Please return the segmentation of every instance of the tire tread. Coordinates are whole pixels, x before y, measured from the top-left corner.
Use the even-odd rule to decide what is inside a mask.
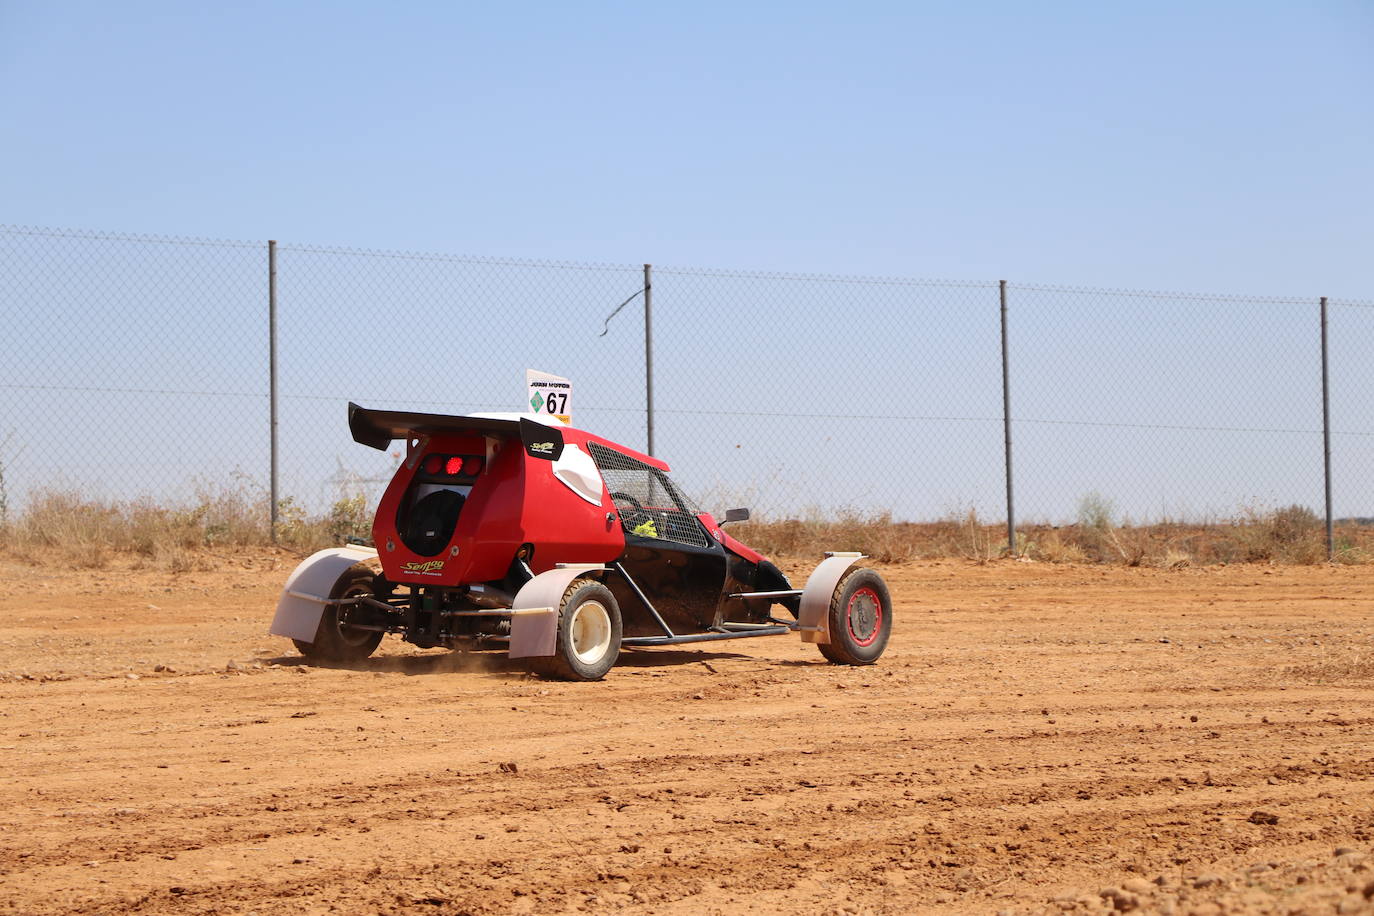
[[[855,567],[845,574],[834,590],[827,613],[831,642],[818,645],[822,655],[832,663],[854,666],[873,665],[883,654],[891,632],[892,612],[890,592],[881,576],[873,569],[866,567]],[[848,624],[845,615],[851,595],[863,585],[873,588],[879,598],[883,614],[879,637],[871,646],[863,647],[852,644],[848,637]]]

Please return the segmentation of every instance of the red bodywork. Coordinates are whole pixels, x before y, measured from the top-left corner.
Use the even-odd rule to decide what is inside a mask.
[[[407,457],[389,485],[379,505],[373,525],[373,535],[386,578],[392,582],[436,586],[454,586],[500,579],[507,574],[512,558],[523,545],[532,545],[528,563],[535,574],[553,568],[556,563],[609,563],[624,554],[626,542],[617,511],[603,482],[599,507],[588,502],[553,476],[551,461],[528,456],[518,435],[491,431],[438,432],[411,442]],[[451,538],[439,553],[426,557],[409,550],[397,532],[398,516],[427,455],[485,455],[482,469],[471,487]],[[564,442],[586,451],[588,442],[599,443],[666,472],[669,468],[662,461],[578,429],[560,428]],[[757,554],[740,544],[736,549],[746,556]],[[720,530],[714,523],[706,525],[714,534]]]

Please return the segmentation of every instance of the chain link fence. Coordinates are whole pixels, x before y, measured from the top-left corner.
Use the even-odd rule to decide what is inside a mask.
[[[1096,509],[1140,521],[1221,519],[1234,516],[1238,508],[1298,503],[1319,511],[1323,504],[1321,333],[1319,300],[1195,296],[1030,286],[1011,289],[1017,475],[1024,483],[1018,514],[1028,520],[1060,518],[1075,499],[1100,501]]]
[[[266,250],[262,244],[32,229],[0,230],[0,307],[7,346],[0,375],[0,462],[8,511],[17,511],[38,491],[75,491],[96,500],[147,497],[176,502],[239,477],[261,480],[268,463],[268,438],[261,434],[267,402]]]
[[[1049,526],[1085,521],[1215,523],[1288,505],[1324,512],[1322,337],[1319,299],[1206,296],[1008,284],[656,268],[651,272],[654,452],[672,464],[679,483],[710,511],[746,504],[765,517],[867,515],[915,522],[974,516],[991,522],[1008,516],[1001,301],[1005,293],[1015,521]],[[267,498],[270,477],[268,244],[0,227],[0,297],[9,345],[0,375],[0,496],[13,514],[40,492],[75,491],[90,499],[181,503],[230,486]],[[644,267],[502,260],[280,244],[276,248],[279,495],[301,511],[318,513],[347,496],[376,497],[399,457],[357,446],[347,430],[345,405],[455,413],[522,408],[526,367],[566,376],[575,382],[575,423],[637,448],[647,447]],[[1374,409],[1364,380],[1374,357],[1374,303],[1332,300],[1328,315],[1332,510],[1337,519],[1374,517]]]
[[[1374,524],[1374,399],[1371,394],[1369,367],[1374,359],[1374,302],[1336,299],[1330,302],[1329,315],[1330,406],[1332,485],[1333,512],[1337,518],[1361,519],[1367,524]]]

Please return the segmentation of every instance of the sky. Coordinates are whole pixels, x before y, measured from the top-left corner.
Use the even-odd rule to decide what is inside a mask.
[[[1266,294],[1370,298],[1374,179],[1374,5],[1364,0],[1299,2],[641,3],[129,3],[0,0],[0,223],[577,261]]]
[[[265,486],[267,460],[266,239],[280,239],[282,467],[292,496],[315,508],[337,497],[338,480],[384,480],[391,458],[352,444],[342,422],[346,402],[453,413],[518,406],[526,367],[574,379],[578,422],[641,449],[646,443],[640,302],[598,336],[607,312],[640,289],[643,263],[654,264],[656,448],[695,490],[774,513],[850,507],[921,520],[1005,511],[998,279],[1010,280],[1011,379],[1019,518],[1063,521],[1095,493],[1132,518],[1216,519],[1293,503],[1322,508],[1322,449],[1317,296],[1338,298],[1331,315],[1334,514],[1374,516],[1374,411],[1365,368],[1374,362],[1374,2],[930,3],[187,3],[0,0],[0,309],[12,346],[0,382],[0,496],[68,484],[92,493],[165,495],[193,473]],[[414,259],[319,247],[461,256]],[[251,245],[190,246],[188,238],[243,240]],[[1195,297],[1106,290],[1222,294]]]

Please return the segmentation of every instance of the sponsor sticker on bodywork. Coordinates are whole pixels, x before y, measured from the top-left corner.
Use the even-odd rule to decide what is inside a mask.
[[[555,461],[561,457],[564,449],[564,439],[560,429],[520,418],[520,436],[527,453],[530,457]]]

